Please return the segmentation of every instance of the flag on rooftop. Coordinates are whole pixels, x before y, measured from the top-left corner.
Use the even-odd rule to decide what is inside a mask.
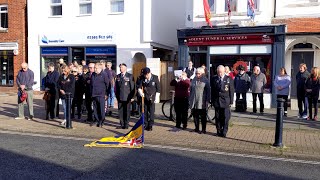
[[[248,0],[247,7],[247,16],[248,16],[253,20],[254,20],[255,14],[255,4],[254,0]]]
[[[211,14],[210,7],[208,1],[209,0],[203,0],[204,9],[204,13],[205,19],[208,25],[211,26],[212,26],[212,24],[210,20],[211,18]]]

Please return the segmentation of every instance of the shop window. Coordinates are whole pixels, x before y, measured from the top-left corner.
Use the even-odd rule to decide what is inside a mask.
[[[211,12],[215,12],[215,0],[208,0],[209,5],[210,9]]]
[[[51,0],[51,6],[50,4],[51,8],[51,16],[62,16],[62,0]]]
[[[113,13],[124,13],[124,0],[110,0],[110,12]]]
[[[92,0],[80,0],[79,4],[80,14],[81,15],[88,15],[92,14]]]
[[[3,28],[3,29],[7,29],[8,27],[8,12],[7,8],[8,9],[7,5],[0,5],[0,29]]]
[[[236,12],[237,10],[237,0],[225,0],[225,12],[228,12],[228,3],[230,3],[230,9],[232,12]]]
[[[13,55],[13,51],[0,51],[0,80],[1,78],[0,85],[3,86],[13,86],[14,84],[14,70]]]

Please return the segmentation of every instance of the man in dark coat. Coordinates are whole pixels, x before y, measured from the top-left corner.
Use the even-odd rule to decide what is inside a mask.
[[[135,85],[133,76],[129,73],[127,73],[127,65],[123,63],[119,65],[120,69],[120,73],[117,75],[115,85],[115,92],[118,103],[120,122],[121,127],[117,128],[128,129],[128,125],[130,117],[130,108],[131,100],[133,97],[135,93]]]
[[[92,75],[94,72],[95,64],[93,63],[91,63],[88,65],[89,71],[84,77],[85,99],[86,108],[87,112],[87,122],[91,122],[93,121],[92,116],[93,112],[92,107],[92,98],[91,85],[91,81]]]
[[[55,64],[53,63],[49,63],[48,66],[48,72],[46,76],[45,75],[44,83],[45,91],[49,93],[50,94],[49,98],[50,98],[47,103],[48,103],[48,108],[46,114],[46,118],[48,121],[49,117],[49,113],[50,115],[50,119],[54,119],[55,117],[55,113],[57,110],[58,103],[59,99],[59,92],[58,88],[59,72],[55,70]]]
[[[216,122],[217,136],[224,137],[226,137],[228,129],[228,125],[231,114],[230,107],[233,103],[234,89],[234,85],[233,81],[230,77],[225,75],[225,67],[221,65],[219,65],[217,69],[217,71],[218,75],[213,77],[211,80],[211,103],[212,101],[214,108],[215,106]]]
[[[144,105],[145,113],[145,129],[148,131],[152,131],[152,127],[154,123],[155,101],[156,103],[157,99],[157,94],[160,93],[160,85],[158,76],[151,74],[150,69],[146,67],[146,68],[143,69],[144,80],[143,78],[142,82],[138,88],[138,93],[139,93],[141,97],[145,97]]]
[[[74,119],[75,117],[75,107],[77,107],[77,110],[78,120],[81,120],[82,106],[83,101],[84,87],[84,80],[83,75],[79,73],[79,69],[80,65],[77,67],[79,68],[75,67],[72,69],[72,73],[75,77],[75,89],[76,89],[74,98],[72,102],[72,107],[71,118]]]
[[[236,100],[237,102],[240,98],[240,94],[241,95],[243,100],[244,100],[245,104],[245,109],[247,109],[247,105],[246,94],[248,91],[250,87],[251,82],[250,77],[245,71],[243,66],[241,64],[238,68],[238,72],[239,71],[234,80],[234,84],[236,95]]]
[[[97,121],[97,127],[102,127],[103,123],[105,119],[105,101],[106,101],[109,88],[109,78],[108,76],[103,70],[102,64],[96,62],[95,67],[95,73],[92,74],[91,83],[92,97],[94,109],[94,116]]]

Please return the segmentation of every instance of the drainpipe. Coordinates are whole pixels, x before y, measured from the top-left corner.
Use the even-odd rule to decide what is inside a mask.
[[[276,6],[277,8],[276,4],[276,0],[274,0],[274,13],[273,17],[276,18]]]

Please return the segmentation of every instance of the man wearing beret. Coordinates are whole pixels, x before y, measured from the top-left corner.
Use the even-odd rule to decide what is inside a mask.
[[[119,114],[120,120],[120,124],[122,129],[128,129],[128,125],[130,117],[130,104],[131,100],[134,96],[135,92],[135,85],[133,76],[129,73],[127,73],[127,65],[123,63],[119,65],[120,69],[120,73],[116,76],[115,88],[115,92],[118,103]]]
[[[138,87],[138,92],[141,97],[145,97],[144,106],[146,118],[145,119],[145,129],[148,131],[152,131],[152,127],[154,123],[155,101],[156,103],[157,94],[160,93],[160,85],[158,76],[155,75],[151,73],[149,68],[145,67],[142,71],[144,76],[144,78]]]

